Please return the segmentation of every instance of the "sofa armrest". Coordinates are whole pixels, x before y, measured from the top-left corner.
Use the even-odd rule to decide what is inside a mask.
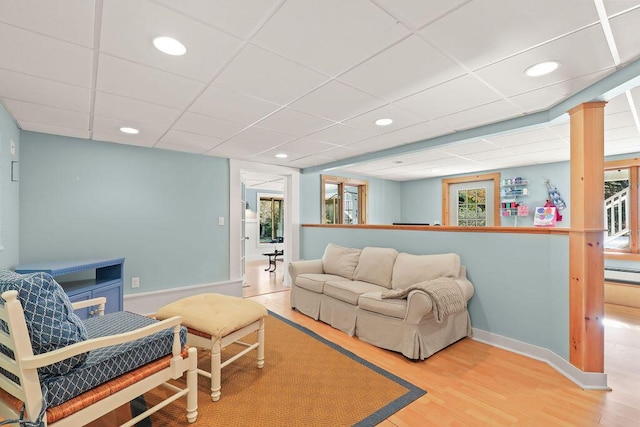
[[[301,274],[320,274],[324,273],[322,258],[315,260],[311,260],[295,261],[290,263],[288,268],[291,279],[292,286],[294,283],[295,285],[296,277]]]
[[[420,290],[412,290],[407,297],[407,309],[404,321],[411,324],[417,324],[427,315],[432,311],[433,307],[431,298],[424,292]]]

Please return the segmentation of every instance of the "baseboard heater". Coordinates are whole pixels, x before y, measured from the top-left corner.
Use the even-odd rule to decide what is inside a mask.
[[[623,283],[628,284],[640,285],[640,269],[624,268],[611,267],[607,267],[604,272],[605,280],[607,281]]]

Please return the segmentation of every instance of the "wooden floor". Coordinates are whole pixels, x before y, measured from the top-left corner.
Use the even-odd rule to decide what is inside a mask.
[[[289,290],[283,290],[281,279],[264,276],[259,271],[247,272],[248,282],[261,280],[265,283],[250,283],[250,288],[263,294],[249,298],[265,305],[270,310],[292,320],[402,378],[428,391],[425,395],[379,424],[384,427],[435,426],[507,426],[514,425],[537,426],[640,426],[640,310],[617,306],[607,306],[605,332],[605,369],[611,391],[593,391],[581,389],[545,363],[468,339],[462,340],[424,361],[414,362],[397,353],[379,349],[292,310],[289,305]],[[271,282],[276,292],[267,294]]]

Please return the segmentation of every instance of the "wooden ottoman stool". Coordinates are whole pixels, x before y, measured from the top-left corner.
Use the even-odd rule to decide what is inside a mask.
[[[187,344],[197,347],[203,347],[211,350],[211,364],[210,373],[198,368],[198,373],[211,379],[211,397],[213,401],[219,400],[221,393],[221,369],[252,350],[257,348],[257,367],[261,369],[264,365],[264,328],[265,320],[268,314],[265,307],[255,302],[236,297],[210,293],[197,295],[178,300],[159,309],[155,316],[161,320],[177,315],[182,317],[182,325],[186,326],[188,330]],[[221,349],[232,343],[236,343],[248,347],[221,363]],[[253,344],[244,343],[239,340],[253,332],[257,332],[257,343]]]

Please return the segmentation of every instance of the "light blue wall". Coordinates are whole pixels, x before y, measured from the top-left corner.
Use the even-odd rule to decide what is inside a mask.
[[[400,251],[416,254],[425,254],[454,252],[459,254],[468,271],[468,275],[477,292],[468,304],[473,326],[479,329],[549,349],[565,359],[569,358],[569,317],[568,236],[562,235],[457,232],[386,230],[302,227],[301,234],[301,259],[316,259],[321,257],[327,244],[331,242],[343,246],[360,248],[368,246],[393,247]]]
[[[19,148],[20,132],[4,107],[0,103],[0,248],[0,268],[14,268],[19,262],[19,182],[11,182],[11,161],[19,161]],[[16,146],[16,154],[12,155],[10,151],[10,144],[12,140]]]
[[[339,176],[367,180],[369,183],[369,201],[368,205],[369,213],[369,224],[390,224],[401,221],[401,183],[395,181],[385,180],[346,174],[339,174]],[[321,206],[320,202],[321,194],[321,174],[317,173],[300,174],[300,215],[301,223],[305,223],[316,224],[321,223]]]
[[[568,207],[560,212],[564,218],[556,227],[570,227],[570,167],[569,162],[555,163],[504,169],[499,171],[490,171],[486,173],[500,172],[503,179],[521,177],[529,180],[529,196],[521,198],[522,202],[529,207],[530,216],[524,217],[515,217],[501,217],[501,226],[533,226],[533,211],[535,207],[544,205],[547,198],[546,180],[550,180],[553,185],[559,190]],[[401,188],[402,214],[402,222],[424,222],[433,224],[436,220],[442,222],[442,178],[420,180],[403,182]]]
[[[27,132],[22,132],[21,138],[20,227],[20,262],[98,257],[125,257],[125,294],[152,291],[229,280],[229,165],[226,159]],[[129,280],[135,276],[140,277],[140,287],[132,291]],[[225,217],[225,226],[218,226],[218,217]]]

